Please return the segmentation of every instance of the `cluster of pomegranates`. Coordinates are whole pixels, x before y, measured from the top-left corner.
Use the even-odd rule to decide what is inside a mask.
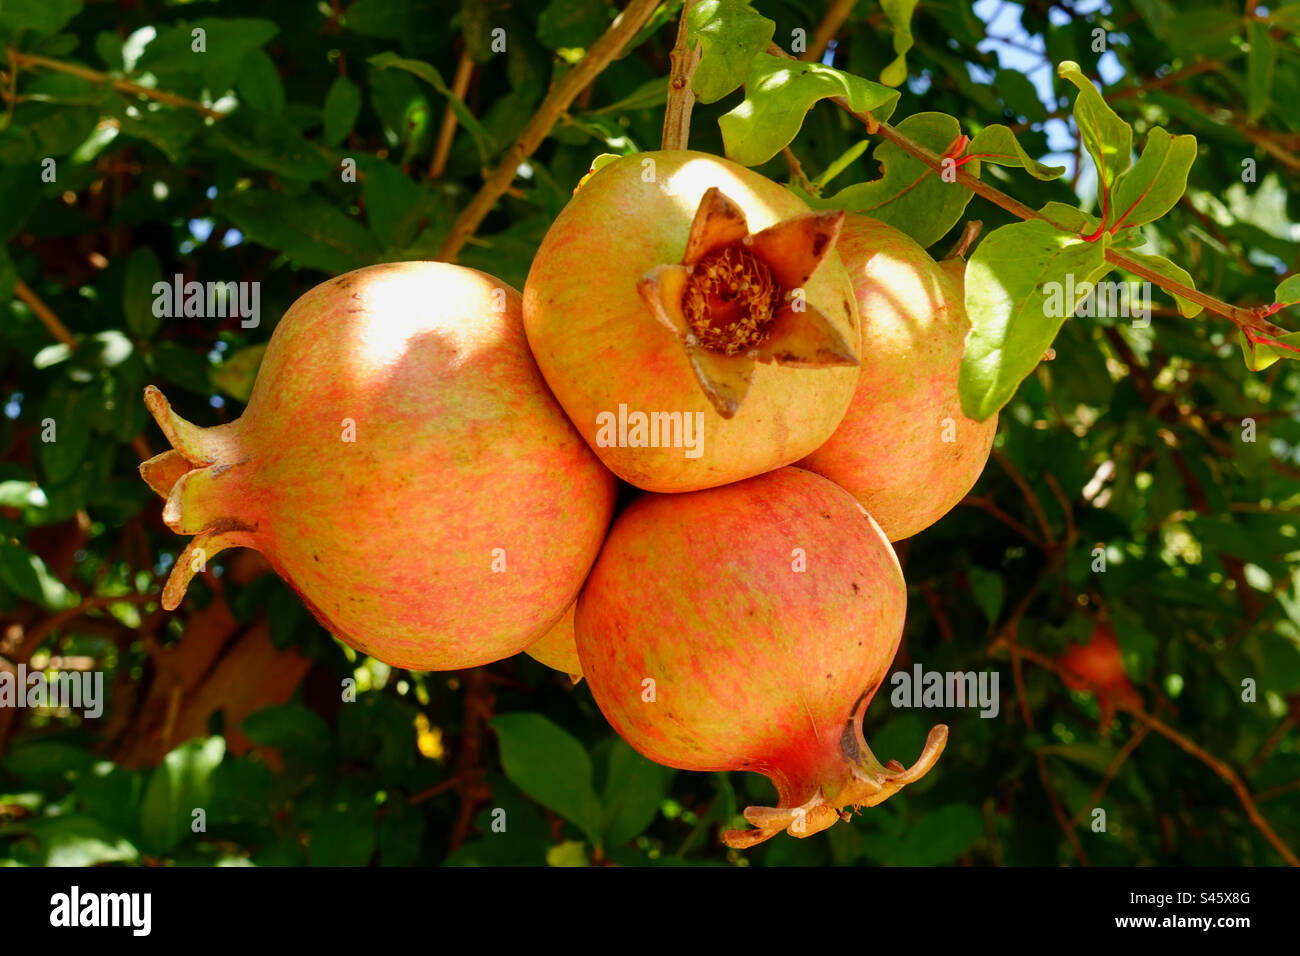
[[[725,833],[734,848],[754,845],[782,830],[803,838],[923,776],[943,749],[947,728],[936,726],[914,766],[878,762],[862,737],[862,714],[890,669],[903,629],[907,591],[891,543],[929,527],[971,488],[987,460],[997,420],[969,421],[960,410],[956,379],[967,330],[960,258],[938,263],[902,232],[862,216],[812,211],[788,190],[734,163],[695,151],[636,154],[605,164],[584,181],[539,248],[522,295],[489,274],[438,262],[391,263],[360,269],[317,286],[296,301],[275,329],[246,411],[237,421],[204,430],[184,421],[152,387],[145,400],[173,448],[141,465],[144,478],[163,498],[167,526],[193,536],[165,586],[163,606],[176,608],[191,577],[222,548],[257,548],[338,639],[395,667],[437,671],[477,666],[525,651],[568,674],[581,675],[616,732],[649,758],[680,769],[758,771],[776,785],[779,805],[745,809],[753,829]],[[619,480],[640,491],[615,517]]]

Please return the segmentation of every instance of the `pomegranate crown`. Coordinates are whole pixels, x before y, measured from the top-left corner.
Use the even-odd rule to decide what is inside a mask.
[[[256,527],[224,513],[223,503],[233,493],[226,487],[236,483],[241,460],[234,423],[201,429],[178,415],[158,389],[151,385],[145,389],[145,403],[173,448],[140,464],[139,471],[149,486],[165,500],[162,518],[172,531],[193,536],[173,566],[162,594],[162,607],[169,611],[178,607],[191,580],[216,553],[231,547],[254,546]]]
[[[724,831],[723,839],[727,846],[740,850],[764,842],[783,830],[798,838],[805,838],[828,828],[839,820],[849,821],[852,811],[880,804],[907,785],[921,779],[931,770],[946,746],[949,728],[943,724],[932,727],[917,762],[906,768],[894,759],[882,765],[869,748],[862,733],[861,722],[869,697],[867,696],[844,728],[839,744],[839,754],[829,780],[816,787],[812,796],[797,806],[787,799],[786,788],[778,787],[781,798],[777,807],[746,807],[742,815],[755,829]]]
[[[638,282],[638,290],[653,315],[680,339],[696,378],[720,416],[731,419],[748,393],[756,362],[803,368],[858,365],[856,348],[824,314],[807,300],[804,286],[835,246],[845,217],[844,211],[813,212],[789,219],[751,235],[744,210],[715,186],[705,193],[694,215],[681,263],[655,266]]]

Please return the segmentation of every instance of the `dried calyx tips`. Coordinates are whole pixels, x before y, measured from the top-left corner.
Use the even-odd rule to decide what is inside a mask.
[[[805,369],[858,364],[856,345],[805,296],[804,287],[834,247],[845,215],[842,211],[808,213],[785,220],[752,235],[743,209],[714,186],[704,194],[694,216],[681,263],[658,265],[645,274],[637,285],[644,302],[659,322],[678,335],[699,384],[722,418],[732,418],[747,395],[756,361]],[[851,309],[846,317],[851,327],[853,320]]]

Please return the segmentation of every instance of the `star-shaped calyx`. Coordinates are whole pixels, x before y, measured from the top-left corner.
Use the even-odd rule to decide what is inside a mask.
[[[752,235],[744,211],[715,186],[706,191],[694,216],[681,264],[656,265],[638,283],[639,293],[656,318],[679,337],[701,387],[723,419],[733,417],[748,392],[756,362],[803,368],[858,365],[857,349],[805,296],[805,285],[836,244],[845,215],[843,211],[812,212],[786,220]]]

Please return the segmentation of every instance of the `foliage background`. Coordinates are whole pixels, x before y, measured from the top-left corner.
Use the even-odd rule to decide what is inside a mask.
[[[560,73],[605,29],[614,10],[594,0],[159,3],[2,0],[0,40],[9,48],[138,82],[230,113],[220,120],[49,67],[7,65],[0,149],[0,519],[0,653],[8,663],[104,670],[111,700],[98,722],[63,713],[0,710],[0,861],[22,865],[118,863],[380,865],[437,864],[1280,864],[1253,811],[1292,849],[1300,847],[1300,600],[1295,575],[1300,376],[1288,361],[1256,374],[1244,368],[1230,323],[1208,314],[1183,320],[1162,295],[1149,329],[1106,318],[1071,321],[1003,414],[995,458],[965,505],[899,549],[909,583],[909,621],[897,667],[1000,672],[1001,712],[893,710],[885,687],[871,707],[866,735],[880,757],[912,761],[931,722],[949,722],[952,740],[935,773],[877,808],[804,842],[782,837],[744,854],[722,848],[717,833],[748,803],[771,803],[772,788],[758,775],[675,773],[646,762],[611,734],[585,689],[523,656],[462,674],[397,672],[335,644],[254,554],[223,554],[174,615],[159,611],[155,595],[182,541],[165,529],[135,466],[164,445],[139,399],[145,383],[158,384],[189,419],[208,425],[236,417],[277,316],[323,277],[375,261],[428,257]],[[896,120],[923,109],[954,114],[968,133],[996,121],[1016,127],[1030,155],[1069,167],[1056,182],[985,166],[984,177],[1030,205],[1094,203],[1095,179],[1079,151],[1056,61],[1077,60],[1141,138],[1152,124],[1195,134],[1201,146],[1185,198],[1147,237],[1213,295],[1243,306],[1270,302],[1279,277],[1297,268],[1300,69],[1294,11],[1220,2],[934,2],[917,6]],[[668,5],[564,115],[460,257],[522,288],[532,251],[596,154],[657,148],[678,5]],[[1097,700],[1028,659],[1015,681],[1009,647],[1053,658],[1102,620],[1115,629],[1145,709],[1100,728]],[[261,281],[263,323],[152,317],[152,282],[179,273],[200,281]],[[887,11],[863,0],[838,30],[834,66],[875,79],[896,54]],[[865,137],[861,127],[824,102],[811,110],[793,150],[812,178]],[[847,4],[755,0],[782,44]],[[467,109],[443,162],[434,162],[449,87],[463,59]],[[694,112],[692,147],[722,153],[717,118],[741,100],[736,92]],[[846,164],[828,191],[878,176],[869,152]],[[1268,16],[1272,67],[1248,51],[1253,17]],[[977,197],[966,212],[991,230],[1011,217]],[[430,63],[438,75],[384,65],[383,53]],[[208,53],[189,52],[192,26],[206,28]],[[792,172],[780,156],[761,169],[784,183]],[[358,680],[357,702],[339,702],[341,678]],[[492,27],[505,27],[509,52],[490,52]],[[191,808],[207,810],[207,832],[190,832]],[[342,158],[356,159],[359,182],[341,181]],[[41,442],[43,419],[58,421],[58,441]],[[1258,181],[1242,183],[1242,160],[1258,161]],[[40,181],[44,158],[57,160],[57,182]],[[506,833],[491,832],[493,808],[506,810]],[[1105,574],[1090,570],[1095,546],[1109,558]],[[1096,806],[1107,810],[1105,833],[1089,828]],[[1258,700],[1242,702],[1245,677],[1258,681]],[[1107,30],[1107,53],[1093,52],[1094,28]],[[1258,441],[1242,441],[1244,418],[1257,422]]]

